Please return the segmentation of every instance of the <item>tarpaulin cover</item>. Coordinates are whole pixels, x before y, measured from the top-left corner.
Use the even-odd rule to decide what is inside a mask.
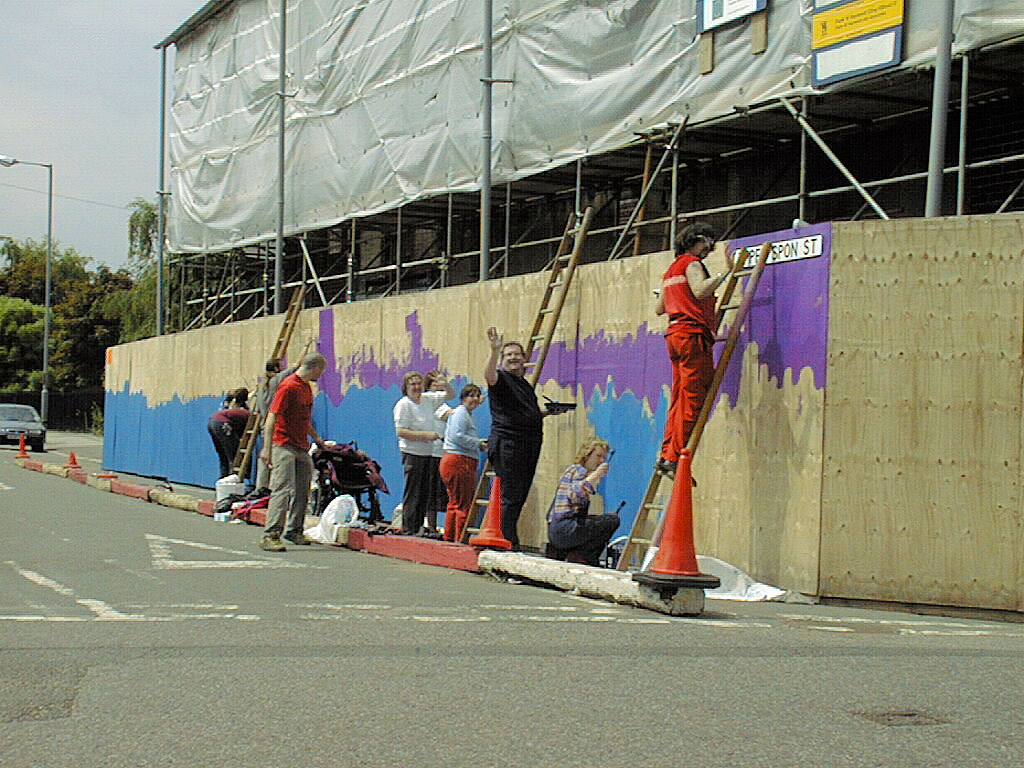
[[[285,231],[296,233],[387,210],[426,196],[479,189],[481,165],[482,3],[477,0],[290,0],[287,17],[286,156]],[[493,77],[514,81],[494,85],[492,173],[494,184],[510,181],[631,143],[637,132],[688,117],[692,124],[785,94],[806,93],[810,79],[811,0],[770,0],[767,11],[767,50],[752,53],[750,21],[742,20],[714,30],[714,69],[700,74],[694,0],[495,0],[493,24]],[[171,192],[168,231],[173,252],[215,251],[266,240],[277,232],[280,0],[239,0],[177,43],[169,136]],[[961,51],[1024,32],[1024,0],[957,0],[954,47]],[[904,67],[933,59],[938,17],[933,0],[905,0]]]

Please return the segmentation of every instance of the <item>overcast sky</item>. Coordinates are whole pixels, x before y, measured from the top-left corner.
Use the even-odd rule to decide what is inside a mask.
[[[153,47],[202,6],[206,0],[0,0],[0,74],[0,155],[54,165],[54,240],[98,261],[116,267],[124,263],[127,249],[127,204],[137,196],[155,201],[158,178],[160,53]],[[9,169],[0,165],[0,235],[43,240],[46,233],[47,169],[17,164]],[[171,95],[174,46],[168,49],[168,102]]]

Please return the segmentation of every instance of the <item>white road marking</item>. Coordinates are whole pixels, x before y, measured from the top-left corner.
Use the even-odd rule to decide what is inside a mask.
[[[9,490],[13,490],[13,487],[0,482],[0,491]]]
[[[560,611],[571,612],[579,610],[574,606],[540,606],[518,605],[509,605],[483,604],[476,607],[480,609],[501,610],[542,611]]]
[[[864,617],[853,617],[819,616],[803,614],[782,614],[779,618],[784,620],[804,622],[803,628],[812,630],[845,633],[852,633],[857,631],[856,627],[875,626],[891,630],[896,634],[903,636],[917,635],[947,637],[1024,637],[1024,633],[1012,630],[1009,626],[993,623],[941,620],[913,619],[876,619]]]
[[[145,534],[151,553],[153,569],[221,569],[254,568],[272,569],[277,568],[322,568],[325,566],[315,566],[283,559],[258,558],[253,560],[251,553],[208,544],[160,536],[153,534]],[[180,560],[173,557],[170,544],[191,547],[197,549],[241,556],[250,559],[228,560]]]
[[[222,619],[226,618],[249,621],[257,620],[261,617],[250,615],[218,614],[173,614],[169,616],[151,616],[133,613],[123,613],[102,600],[91,598],[78,598],[72,589],[57,581],[35,571],[20,568],[14,561],[5,561],[22,577],[39,586],[47,588],[62,596],[70,598],[93,613],[92,617],[45,616],[35,615],[10,615],[0,616],[0,621],[37,621],[58,622],[95,621],[167,622],[194,619]]]
[[[317,609],[341,611],[348,610],[366,611],[377,610],[390,610],[393,606],[381,604],[352,604],[304,603],[302,604],[287,604],[286,607],[296,608]]]

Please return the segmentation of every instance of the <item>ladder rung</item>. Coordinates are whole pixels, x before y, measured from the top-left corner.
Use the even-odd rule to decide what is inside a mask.
[[[549,288],[554,288],[559,287],[564,284],[561,280],[558,280],[551,282],[548,284]]]
[[[630,540],[630,543],[635,545],[640,544],[645,544],[649,545],[651,543],[651,539],[635,537]]]
[[[484,472],[484,476],[489,477],[495,477],[497,473],[493,470],[488,470]]]
[[[537,365],[537,361],[527,361],[525,362],[524,363],[524,367],[528,367],[535,366]]]
[[[530,341],[535,341],[542,340],[546,338],[546,334],[538,334],[540,335],[535,335],[530,337]]]
[[[660,510],[664,509],[664,504],[653,503],[647,503],[643,505],[643,508],[648,509],[655,509]]]
[[[489,499],[475,499],[475,504],[479,506],[487,506],[489,503]]]
[[[544,315],[554,313],[552,312],[556,311],[550,308],[545,308],[540,310],[539,314]]]
[[[742,305],[739,304],[729,304],[718,308],[718,311],[725,311],[737,309]]]

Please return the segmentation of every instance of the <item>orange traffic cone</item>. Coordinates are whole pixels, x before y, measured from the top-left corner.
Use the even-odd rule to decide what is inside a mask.
[[[504,537],[501,528],[501,506],[500,479],[496,476],[492,483],[488,506],[482,526],[477,535],[470,538],[468,542],[472,546],[509,550],[513,545]]]
[[[64,468],[73,469],[81,469],[81,467],[78,463],[75,453],[72,450],[69,454],[68,460],[64,466]]]
[[[28,453],[26,449],[26,441],[24,433],[19,435],[19,448],[18,452],[14,458],[30,458]]]
[[[720,584],[718,577],[702,574],[699,569],[696,558],[693,535],[692,478],[691,470],[692,452],[684,448],[680,457],[672,492],[666,514],[664,531],[659,549],[649,570],[634,574],[634,580],[657,589],[665,599],[670,599],[680,587],[717,588]]]

